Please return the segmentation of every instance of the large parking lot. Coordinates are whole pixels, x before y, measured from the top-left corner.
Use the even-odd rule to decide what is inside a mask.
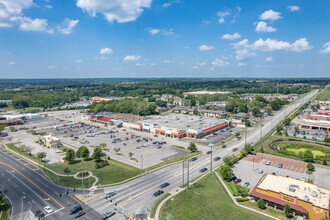
[[[244,185],[245,181],[250,183],[249,188],[252,189],[258,182],[263,175],[267,173],[274,173],[275,175],[288,176],[299,179],[304,180],[309,178],[313,180],[313,183],[323,187],[329,188],[330,179],[330,175],[324,175],[330,173],[330,168],[325,166],[315,165],[316,170],[310,176],[305,173],[307,164],[304,162],[289,159],[265,154],[259,154],[255,155],[249,155],[244,158],[234,165],[233,171],[236,176],[242,180],[240,184]],[[283,164],[283,168],[278,168],[279,164]],[[269,160],[270,164],[266,165]]]

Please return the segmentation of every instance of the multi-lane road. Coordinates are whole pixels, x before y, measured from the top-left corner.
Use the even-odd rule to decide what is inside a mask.
[[[139,214],[143,213],[148,214],[157,198],[152,194],[158,190],[160,185],[166,181],[171,184],[164,189],[165,193],[175,189],[183,183],[182,172],[183,174],[183,163],[176,164],[148,174],[124,184],[117,186],[105,188],[104,192],[116,191],[116,195],[107,200],[103,197],[91,201],[83,204],[72,196],[72,192],[68,195],[65,193],[66,189],[58,186],[51,182],[41,171],[30,165],[21,159],[1,149],[0,152],[0,184],[5,193],[6,197],[10,200],[12,208],[11,219],[21,219],[22,211],[26,212],[29,208],[33,213],[38,209],[42,210],[46,206],[50,206],[56,211],[52,214],[47,216],[46,219],[72,219],[68,211],[77,204],[82,205],[87,214],[80,219],[100,219],[100,213],[107,211],[115,211],[116,215],[110,219],[120,219],[129,214]],[[318,91],[316,90],[301,99],[277,112],[272,116],[265,119],[262,124],[252,129],[240,139],[227,144],[227,148],[213,148],[213,157],[221,156],[221,160],[217,161],[213,161],[213,167],[220,165],[224,157],[234,154],[238,154],[241,149],[248,143],[256,142],[280,122],[288,114],[298,107],[309,101]],[[210,163],[212,159],[209,153],[199,156],[197,160],[193,162],[189,162],[189,180],[201,175],[200,170],[205,167],[210,169]],[[184,169],[185,170],[184,181],[187,182],[187,160]],[[236,147],[239,151],[231,151]],[[80,193],[77,189],[76,193]],[[63,196],[59,196],[62,192]]]

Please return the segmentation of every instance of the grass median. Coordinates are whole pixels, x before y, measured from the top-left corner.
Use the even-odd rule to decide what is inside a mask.
[[[150,218],[154,218],[155,216],[155,215],[157,208],[161,202],[169,196],[172,194],[169,193],[167,193],[164,195],[159,199],[155,202],[150,212]]]
[[[0,220],[7,220],[9,216],[9,209],[8,205],[7,205],[3,195],[4,194],[0,193],[0,213],[1,217]]]
[[[216,174],[211,173],[202,178],[202,179],[191,186],[191,189],[185,190],[166,202],[162,208],[160,214],[160,219],[165,219],[165,217],[169,215],[173,219],[188,220],[195,219],[222,220],[230,219],[235,220],[242,219],[243,215],[245,220],[253,220],[270,219],[270,218],[248,210],[236,206],[229,196],[224,188],[215,175]]]

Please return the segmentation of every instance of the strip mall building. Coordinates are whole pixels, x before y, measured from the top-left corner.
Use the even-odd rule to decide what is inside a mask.
[[[320,220],[325,217],[329,217],[330,207],[329,208],[330,200],[330,190],[325,188],[320,187],[314,184],[308,183],[302,180],[299,180],[289,177],[280,176],[278,175],[267,174],[262,177],[258,183],[250,192],[251,195],[256,197],[265,201],[267,205],[283,210],[285,205],[288,204],[291,208],[294,215],[302,216],[312,220]]]

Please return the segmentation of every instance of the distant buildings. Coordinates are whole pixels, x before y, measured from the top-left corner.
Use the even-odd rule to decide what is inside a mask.
[[[54,137],[50,135],[45,135],[47,136],[40,137],[39,139],[41,143],[45,146],[49,148],[56,148],[62,145],[61,144],[61,143],[59,138]]]
[[[95,102],[107,101],[116,100],[122,100],[126,98],[127,97],[92,97],[91,100]]]
[[[8,105],[11,105],[12,104],[12,100],[0,100],[0,103],[4,103]]]
[[[325,188],[320,187],[314,184],[308,183],[302,180],[298,180],[290,177],[279,176],[277,175],[267,174],[262,177],[258,183],[250,192],[251,195],[264,200],[267,205],[283,210],[286,204],[290,206],[294,214],[300,216],[304,216],[309,219],[314,220],[320,220],[325,217],[329,217],[330,207],[329,205],[330,201],[330,190]]]
[[[184,97],[191,95],[192,96],[204,95],[205,94],[212,95],[216,94],[223,95],[232,95],[232,92],[224,91],[226,92],[218,91],[197,91],[193,92],[187,92],[183,93]]]
[[[330,112],[318,112],[317,114],[313,114],[307,113],[307,119],[303,119],[300,125],[300,128],[304,129],[317,130],[324,130],[329,132],[330,130]]]

